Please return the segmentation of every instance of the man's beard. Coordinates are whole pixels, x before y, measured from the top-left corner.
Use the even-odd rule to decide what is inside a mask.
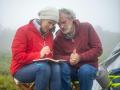
[[[64,33],[62,34],[67,34],[71,32],[72,30],[72,25],[70,25],[66,27],[64,28],[63,28],[62,32]]]
[[[72,25],[68,25],[70,26],[66,28],[66,31],[64,28],[65,32],[63,32],[65,38],[68,39],[73,39],[75,34],[75,31]]]

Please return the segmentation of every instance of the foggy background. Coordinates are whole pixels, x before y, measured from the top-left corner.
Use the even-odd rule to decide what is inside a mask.
[[[57,9],[61,8],[65,8],[72,9],[75,13],[78,20],[79,18],[80,22],[88,22],[92,24],[96,30],[96,31],[100,37],[101,40],[103,45],[104,51],[103,56],[107,56],[106,57],[110,54],[111,51],[116,45],[120,40],[120,0],[0,0],[0,54],[3,53],[10,53],[10,48],[12,40],[16,30],[21,26],[30,22],[28,21],[34,18],[40,18],[38,17],[38,13],[42,8],[49,7],[56,7]]]

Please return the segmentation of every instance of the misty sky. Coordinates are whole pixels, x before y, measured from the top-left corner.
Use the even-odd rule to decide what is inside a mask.
[[[14,30],[15,30],[22,25],[23,25],[29,22],[29,20],[34,18],[38,18],[38,16],[37,15],[40,10],[45,7],[55,7],[59,9],[60,8],[67,8],[71,9],[75,12],[78,19],[82,22],[86,21],[91,23],[94,26],[98,25],[102,27],[104,30],[108,30],[114,32],[120,32],[120,0],[0,0],[0,25],[2,25],[4,27],[10,28]]]

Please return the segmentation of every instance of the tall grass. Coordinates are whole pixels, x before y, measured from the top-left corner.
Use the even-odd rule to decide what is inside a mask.
[[[21,90],[15,85],[14,81],[13,81],[11,76],[9,75],[0,75],[0,90]]]
[[[12,77],[9,72],[9,68],[11,60],[10,54],[0,54],[0,90],[20,90],[15,84]]]

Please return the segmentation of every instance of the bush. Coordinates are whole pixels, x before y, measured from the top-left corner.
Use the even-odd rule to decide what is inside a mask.
[[[17,87],[16,86],[14,82],[13,79],[10,74],[9,72],[9,68],[11,60],[10,54],[0,54],[0,90],[21,90]]]
[[[10,54],[1,54],[0,52],[0,74],[9,74],[9,70],[10,66],[11,58]]]
[[[9,75],[0,75],[0,90],[21,90],[15,85],[14,81],[13,81],[11,76]]]

